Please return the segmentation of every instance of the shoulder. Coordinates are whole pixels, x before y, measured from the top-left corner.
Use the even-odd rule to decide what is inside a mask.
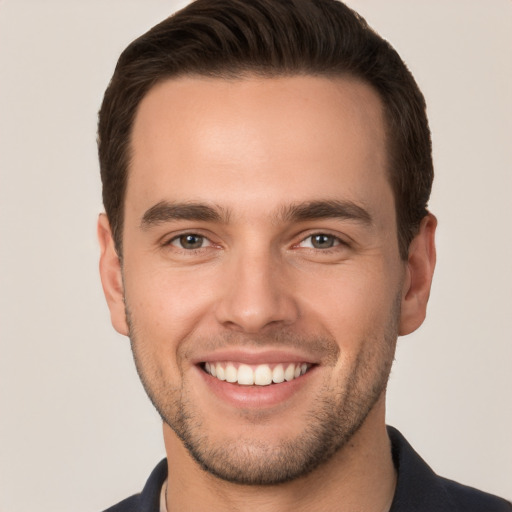
[[[160,495],[162,487],[167,477],[167,460],[163,459],[154,469],[148,479],[141,493],[130,497],[105,510],[104,512],[158,512],[160,508]]]
[[[138,512],[139,508],[139,499],[140,495],[138,494],[125,499],[117,504],[110,507],[103,512]]]
[[[391,441],[393,458],[397,473],[397,485],[393,502],[391,512],[498,512],[512,512],[512,507],[511,503],[501,498],[461,484],[437,475],[415,451],[400,433],[394,428],[388,426],[388,433]]]
[[[458,507],[461,511],[476,512],[508,512],[512,511],[512,504],[506,500],[479,490],[442,477],[438,477],[439,482],[443,487],[451,499]]]

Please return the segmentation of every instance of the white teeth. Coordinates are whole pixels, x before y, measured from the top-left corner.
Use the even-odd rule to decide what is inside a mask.
[[[290,381],[294,379],[295,377],[295,365],[291,364],[289,364],[284,373],[284,377],[286,381]]]
[[[254,383],[254,373],[251,367],[247,365],[241,364],[238,369],[238,384],[243,385],[253,385]]]
[[[220,363],[217,363],[216,366],[216,376],[218,379],[223,381],[226,380],[225,371],[223,367]]]
[[[238,372],[236,368],[233,364],[229,363],[228,363],[226,367],[225,372],[226,381],[232,383],[233,383],[237,382],[238,376]]]
[[[259,365],[254,372],[254,382],[256,385],[265,386],[271,384],[273,379],[273,373],[268,365]]]
[[[272,370],[269,364],[262,364],[258,365],[254,368],[246,364],[241,364],[237,367],[232,362],[224,363],[214,363],[206,362],[204,368],[206,372],[220,380],[247,386],[257,385],[258,386],[266,386],[273,383],[278,384],[286,381],[290,381],[303,375],[307,372],[310,366],[306,363],[299,364],[289,363],[285,369],[283,364],[277,364]]]
[[[282,383],[285,379],[283,366],[279,363],[274,369],[272,373],[272,381],[275,383]]]

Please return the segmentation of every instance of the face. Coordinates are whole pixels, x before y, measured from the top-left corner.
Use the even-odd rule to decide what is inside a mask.
[[[168,435],[177,436],[194,459],[215,476],[240,483],[271,484],[297,478],[338,452],[368,419],[384,394],[404,307],[413,281],[408,264],[399,258],[393,195],[386,175],[386,140],[380,98],[367,86],[354,80],[307,77],[225,80],[188,77],[170,80],[155,86],[142,101],[133,127],[133,155],[126,194],[122,269],[116,270],[113,247],[104,218],[102,276],[115,328],[130,337],[137,368],[147,392],[165,422]]]

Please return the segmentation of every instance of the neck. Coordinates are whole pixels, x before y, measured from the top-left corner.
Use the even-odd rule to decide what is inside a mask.
[[[387,512],[391,505],[396,484],[396,474],[391,455],[391,449],[384,422],[384,397],[382,397],[368,416],[362,426],[346,445],[331,458],[309,474],[291,482],[272,486],[246,486],[223,481],[200,468],[170,428],[164,424],[164,437],[169,465],[168,488],[168,512],[178,510],[186,512],[203,510],[207,507],[210,512],[253,510],[259,512],[268,512],[278,510],[285,512],[298,512],[314,510],[352,512]]]

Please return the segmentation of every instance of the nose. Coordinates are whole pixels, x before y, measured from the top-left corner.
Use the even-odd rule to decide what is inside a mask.
[[[263,331],[270,326],[275,327],[293,324],[299,316],[298,304],[293,297],[293,283],[288,279],[285,266],[277,255],[269,253],[232,255],[225,271],[220,288],[220,297],[216,306],[216,318],[219,323],[232,330],[254,334]]]

